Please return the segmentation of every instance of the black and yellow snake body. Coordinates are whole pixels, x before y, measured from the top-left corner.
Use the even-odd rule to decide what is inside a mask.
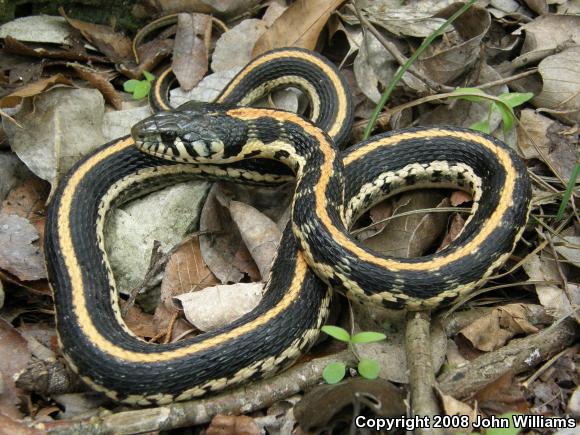
[[[314,341],[327,315],[330,298],[327,285],[340,289],[352,298],[397,308],[432,309],[473,289],[506,260],[524,228],[530,204],[530,185],[524,165],[506,145],[487,135],[464,129],[440,127],[410,129],[376,136],[341,154],[332,142],[347,137],[352,117],[352,104],[343,78],[327,60],[304,50],[288,49],[273,51],[251,62],[227,87],[214,104],[188,103],[176,110],[157,114],[135,125],[132,136],[113,141],[81,160],[60,183],[47,223],[46,255],[56,303],[58,334],[67,360],[91,386],[115,399],[142,405],[188,399],[275,373],[293,363]],[[296,174],[297,183],[291,224],[285,232],[266,287],[265,296],[257,308],[223,329],[174,344],[148,344],[133,335],[121,318],[113,278],[103,245],[103,225],[108,209],[130,198],[191,177],[227,178],[256,183],[280,183],[289,177],[275,165],[261,165],[263,159],[277,160]],[[453,187],[471,192],[475,201],[469,222],[456,241],[440,253],[413,259],[382,257],[349,238],[347,229],[361,213],[387,196],[418,187]],[[273,88],[290,84],[303,90],[310,98],[313,123],[289,112],[235,106],[250,103]],[[164,105],[162,84],[155,84],[153,99]]]

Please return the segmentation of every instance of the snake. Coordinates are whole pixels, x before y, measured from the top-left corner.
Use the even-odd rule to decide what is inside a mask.
[[[151,98],[163,110],[135,124],[130,135],[105,144],[80,160],[60,181],[48,211],[45,236],[45,256],[55,303],[57,334],[64,358],[88,385],[117,401],[142,406],[188,400],[269,376],[289,367],[312,346],[327,318],[333,289],[363,303],[413,311],[436,309],[475,289],[506,261],[525,228],[530,208],[531,186],[524,163],[510,147],[491,136],[469,129],[439,126],[411,128],[379,134],[341,152],[338,147],[348,140],[353,117],[353,102],[345,79],[332,62],[316,53],[296,47],[273,50],[254,59],[235,76],[213,103],[189,102],[173,110],[168,104],[166,92],[171,73],[165,73],[153,84]],[[286,227],[265,286],[264,296],[256,308],[223,328],[174,343],[151,344],[136,336],[122,319],[115,282],[104,244],[103,228],[109,211],[125,202],[173,183],[198,178],[235,180],[243,183],[274,185],[296,180],[291,222]],[[452,188],[467,191],[473,196],[472,211],[463,230],[450,245],[441,251],[417,258],[397,258],[380,255],[349,236],[349,229],[364,212],[387,197],[416,188]],[[250,106],[273,89],[290,86],[298,88],[309,98],[309,116]]]

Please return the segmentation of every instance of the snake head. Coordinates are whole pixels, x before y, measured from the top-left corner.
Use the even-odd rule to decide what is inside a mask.
[[[226,157],[228,152],[240,141],[240,125],[233,119],[225,114],[224,108],[217,105],[200,103],[188,103],[173,111],[167,112],[160,112],[135,124],[132,129],[131,133],[137,147],[148,154],[174,161],[184,162],[205,163],[218,162]]]

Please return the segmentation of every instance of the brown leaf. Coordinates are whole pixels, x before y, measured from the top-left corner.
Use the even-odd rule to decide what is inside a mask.
[[[477,410],[472,408],[465,403],[460,401],[449,395],[445,395],[437,388],[435,388],[441,402],[443,409],[446,415],[452,416],[457,415],[461,416],[463,415],[468,416],[470,422],[469,427],[457,427],[453,429],[463,432],[469,433],[473,429],[472,425],[477,415]]]
[[[276,48],[293,46],[307,48],[311,50],[315,48],[319,36],[332,12],[344,1],[342,0],[297,0],[276,19],[271,27],[259,38],[254,47],[253,56],[255,57],[269,50]]]
[[[451,195],[450,200],[450,204],[454,207],[456,207],[462,204],[472,202],[473,200],[471,194],[467,192],[458,190],[459,191],[454,191]]]
[[[465,221],[459,213],[454,213],[452,219],[451,224],[447,233],[441,243],[441,244],[437,250],[438,253],[445,248],[457,238],[463,229],[465,225]]]
[[[132,59],[131,42],[125,35],[116,32],[109,26],[94,24],[70,18],[65,14],[63,8],[59,8],[59,12],[67,21],[72,27],[80,31],[83,36],[93,45],[109,58],[113,63],[120,63]]]
[[[118,71],[129,78],[138,79],[142,77],[144,71],[152,71],[159,63],[172,54],[174,42],[172,39],[155,39],[139,46],[138,49],[140,62],[137,66],[132,63],[128,64],[121,64],[117,65]]]
[[[8,53],[12,53],[20,55],[38,58],[45,58],[74,61],[87,61],[103,63],[109,63],[109,60],[105,57],[87,54],[83,47],[76,45],[72,47],[64,49],[59,49],[39,47],[31,47],[24,43],[10,36],[6,36],[4,40],[4,51]]]
[[[5,270],[16,276],[21,280],[35,280],[46,278],[46,274],[44,262],[44,257],[39,245],[39,235],[35,228],[24,218],[14,215],[7,215],[0,212],[0,268]]]
[[[15,418],[19,418],[21,414],[17,408],[21,391],[15,387],[13,377],[17,373],[25,368],[31,356],[28,347],[26,340],[19,334],[15,328],[0,317],[0,374],[3,385],[3,389],[0,393],[0,411],[7,416]]]
[[[501,414],[512,411],[523,413],[529,413],[529,406],[524,397],[521,385],[517,382],[512,373],[507,373],[495,381],[489,384],[477,393],[474,398],[478,403],[480,408],[490,414]]]
[[[234,201],[230,201],[229,208],[232,218],[239,230],[243,240],[251,255],[259,269],[262,279],[266,279],[268,275],[274,257],[282,234],[275,222],[253,207],[242,202]]]
[[[105,74],[99,72],[91,68],[78,64],[68,64],[69,67],[73,68],[78,75],[89,83],[98,90],[99,90],[107,102],[113,106],[117,110],[121,110],[122,106],[122,99],[108,79]]]
[[[234,416],[216,415],[212,420],[205,432],[206,435],[260,435],[260,429],[251,417],[245,416]]]
[[[178,17],[177,31],[175,40],[172,67],[175,74],[182,88],[187,91],[191,90],[203,77],[208,69],[208,55],[212,26],[211,16],[202,14],[190,14],[180,13]]]
[[[201,331],[208,332],[227,325],[249,312],[257,306],[261,299],[263,291],[263,283],[238,283],[229,285],[218,285],[201,290],[182,294],[175,297],[183,310],[186,318],[192,325]]]
[[[44,236],[46,200],[49,188],[45,181],[39,178],[32,176],[27,179],[10,191],[2,204],[0,209],[3,214],[10,215],[16,215],[27,219],[36,229],[41,239],[40,246],[43,247],[43,240]]]
[[[20,103],[23,98],[37,95],[45,92],[55,86],[60,85],[73,86],[72,82],[62,74],[58,73],[48,78],[33,82],[19,88],[14,92],[1,98],[0,101],[0,108],[7,108],[14,107]]]
[[[539,330],[526,319],[527,313],[525,306],[522,304],[512,304],[502,307],[497,307],[487,315],[480,318],[468,326],[462,329],[460,333],[471,342],[474,347],[483,351],[491,351],[499,348],[505,345],[507,341],[516,335],[536,333]]]
[[[383,255],[388,255],[405,258],[417,257],[424,254],[427,249],[431,247],[434,242],[445,228],[446,213],[414,213],[389,221],[381,233],[364,241],[366,246]],[[403,194],[396,202],[394,215],[400,213],[434,207],[439,205],[443,206],[448,202],[440,192],[432,192],[418,191]]]
[[[173,252],[167,264],[161,287],[161,301],[167,306],[174,307],[172,299],[174,296],[193,291],[196,291],[219,283],[219,281],[205,263],[201,254],[199,239],[198,237],[194,237]]]
[[[131,305],[123,319],[132,332],[141,338],[145,339],[154,337],[157,333],[157,330],[153,315],[145,313],[137,306]],[[125,301],[121,300],[121,306],[123,309],[125,305]]]

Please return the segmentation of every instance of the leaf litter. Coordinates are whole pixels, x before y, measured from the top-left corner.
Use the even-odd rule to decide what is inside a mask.
[[[40,177],[54,188],[69,167],[97,146],[126,133],[132,124],[149,113],[144,105],[131,106],[122,85],[128,79],[141,79],[145,71],[157,74],[171,55],[183,89],[172,90],[172,105],[192,99],[211,101],[251,57],[277,47],[298,46],[317,50],[339,65],[352,85],[356,103],[355,125],[364,125],[385,87],[390,83],[401,64],[459,5],[454,2],[356,1],[357,10],[369,22],[361,24],[352,8],[337,1],[165,1],[136,3],[132,13],[142,26],[162,15],[181,13],[176,36],[174,27],[159,31],[137,46],[139,63],[131,51],[131,32],[121,26],[77,20],[74,9],[32,25],[36,15],[0,26],[5,58],[0,64],[0,103],[4,140],[2,147],[16,153],[5,161],[28,167],[23,179],[15,182],[11,171],[1,173],[0,277],[2,281],[0,312],[4,339],[0,341],[0,353],[18,355],[19,369],[25,366],[31,354],[49,360],[57,349],[56,344],[16,329],[32,322],[49,332],[53,311],[47,295],[41,245],[46,201],[52,197]],[[523,238],[503,269],[485,284],[487,291],[448,316],[452,318],[490,306],[459,330],[447,335],[438,315],[432,325],[433,367],[443,372],[468,364],[546,329],[529,314],[540,309],[557,323],[576,317],[580,288],[578,282],[579,244],[576,184],[562,221],[554,218],[577,160],[579,137],[578,19],[573,1],[479,1],[420,57],[413,73],[406,73],[378,121],[381,130],[417,125],[451,124],[467,127],[484,125],[524,156],[534,183],[535,208]],[[113,265],[118,257],[139,257],[140,265],[114,266],[116,280],[129,296],[122,296],[125,321],[141,339],[167,343],[213,328],[214,318],[226,324],[256,305],[288,216],[289,188],[268,193],[221,183],[206,194],[206,183],[194,183],[179,195],[168,193],[167,217],[188,214],[168,238],[147,227],[134,203],[114,212],[111,223],[121,242],[109,242]],[[382,202],[362,216],[353,232],[373,250],[392,256],[422,256],[448,248],[463,229],[472,197],[460,190],[405,194]],[[464,402],[444,393],[439,394],[446,414],[492,415],[514,410],[557,416],[577,413],[578,381],[573,368],[578,356],[569,346],[549,360],[547,355],[531,356],[530,363],[545,362],[541,372],[506,373]],[[112,404],[73,393],[42,397],[15,388],[11,368],[3,368],[3,389],[0,393],[0,425],[23,431],[22,415],[47,420],[94,414],[103,407],[115,410]],[[355,330],[388,330],[388,342],[357,346],[357,352],[380,360],[383,376],[402,387],[408,382],[400,314],[355,305]],[[516,109],[516,126],[505,130],[500,112],[491,111],[488,103],[436,97],[455,88],[478,87],[493,96],[532,91],[535,98]],[[318,416],[322,425],[354,417],[351,411],[331,407],[327,413],[295,419],[284,410],[276,427],[291,429],[296,423],[308,431]],[[257,433],[261,416],[214,420],[206,430]],[[280,90],[260,104],[304,113],[305,99],[290,90]],[[193,192],[204,211],[182,206]],[[341,404],[352,392],[328,387]],[[140,205],[147,210],[160,207],[158,196]],[[230,300],[238,302],[210,308],[208,301]],[[367,394],[367,386],[354,385],[354,393]],[[123,238],[129,232],[138,235],[130,242]],[[305,398],[304,409],[317,409]],[[247,287],[254,299],[241,291]]]

